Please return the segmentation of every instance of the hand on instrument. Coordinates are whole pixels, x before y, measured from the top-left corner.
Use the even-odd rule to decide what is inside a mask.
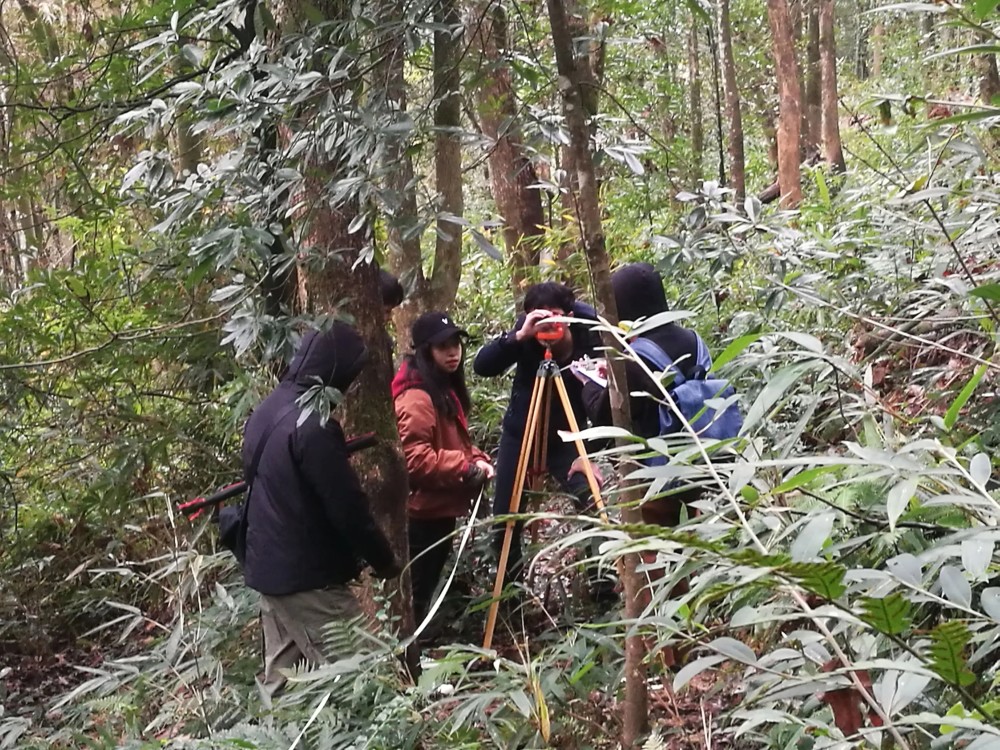
[[[516,331],[515,335],[516,341],[523,341],[528,338],[535,338],[539,332],[545,328],[545,324],[543,322],[546,318],[553,317],[554,313],[546,309],[536,309],[528,313],[522,326]]]
[[[589,463],[591,469],[597,482],[599,488],[603,487],[605,482],[603,475],[599,467],[594,463],[580,457],[578,457],[573,462],[568,473],[568,477],[572,477],[576,473],[585,473],[585,463]]]

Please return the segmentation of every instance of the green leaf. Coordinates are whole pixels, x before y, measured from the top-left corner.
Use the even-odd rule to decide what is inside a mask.
[[[973,7],[973,12],[977,20],[982,21],[986,19],[990,14],[994,13],[1000,3],[1000,0],[975,0]]]
[[[991,301],[1000,301],[1000,283],[990,283],[977,287],[969,292],[970,296],[979,297]],[[1000,112],[995,112],[994,115],[1000,115]]]
[[[911,603],[899,591],[882,598],[864,597],[861,602],[864,614],[860,618],[882,633],[891,635],[903,633],[911,624]]]
[[[829,600],[837,599],[847,590],[843,582],[846,570],[843,566],[832,562],[823,563],[793,563],[782,566],[780,570],[796,580],[809,591]]]
[[[479,248],[490,257],[495,260],[502,261],[503,256],[499,249],[481,233],[473,228],[469,230]]]
[[[715,372],[727,364],[742,352],[746,347],[760,339],[765,334],[761,333],[754,333],[741,336],[733,341],[717,356],[713,362],[712,371]]]
[[[944,418],[944,425],[949,431],[953,428],[959,416],[961,410],[971,397],[976,388],[986,372],[988,365],[984,363],[977,368],[973,375],[960,392],[948,409]],[[997,288],[1000,292],[1000,285],[994,284]]]
[[[963,652],[965,647],[971,639],[971,634],[964,622],[952,621],[941,624],[931,632],[932,644],[930,648],[931,668],[944,680],[952,685],[969,686],[976,681],[975,675],[968,670]]]
[[[773,494],[783,493],[807,484],[819,476],[842,468],[835,465],[827,465],[823,466],[819,466],[804,470],[794,475],[780,484],[772,490]]]

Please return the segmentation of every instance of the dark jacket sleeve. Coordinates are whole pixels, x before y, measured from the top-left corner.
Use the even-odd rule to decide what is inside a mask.
[[[395,563],[390,545],[371,514],[367,498],[349,461],[345,438],[339,425],[331,420],[322,428],[314,415],[295,434],[296,459],[305,481],[321,500],[324,510],[332,525],[343,532],[343,537],[350,542],[357,556],[365,560],[378,572],[391,569]]]
[[[501,375],[516,363],[522,351],[522,342],[518,342],[515,335],[524,323],[525,316],[521,315],[517,321],[513,330],[485,344],[478,352],[473,363],[473,369],[476,374],[482,377],[493,377]]]
[[[602,387],[592,381],[587,381],[582,387],[582,397],[589,421],[595,426],[603,426],[612,424],[609,389]]]

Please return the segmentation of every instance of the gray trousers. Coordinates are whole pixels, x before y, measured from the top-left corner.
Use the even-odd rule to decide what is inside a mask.
[[[331,652],[324,636],[324,628],[333,621],[345,622],[362,616],[363,612],[349,586],[341,585],[280,596],[261,595],[261,620],[263,635],[264,671],[257,678],[262,691],[268,698],[273,697],[284,687],[287,681],[281,670],[291,668],[303,661],[315,664],[348,656]]]

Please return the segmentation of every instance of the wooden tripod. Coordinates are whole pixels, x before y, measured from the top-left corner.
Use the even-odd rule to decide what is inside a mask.
[[[557,393],[571,432],[578,433],[579,429],[559,367],[552,357],[551,348],[547,346],[535,378],[508,512],[513,515],[519,512],[521,500],[529,470],[540,470],[546,463],[552,388]],[[512,518],[506,522],[505,530],[494,588],[486,626],[483,649],[491,648],[512,540],[515,522]],[[574,443],[583,462],[583,470],[602,521],[609,522],[595,474],[587,458],[587,452],[580,438],[574,438]]]

